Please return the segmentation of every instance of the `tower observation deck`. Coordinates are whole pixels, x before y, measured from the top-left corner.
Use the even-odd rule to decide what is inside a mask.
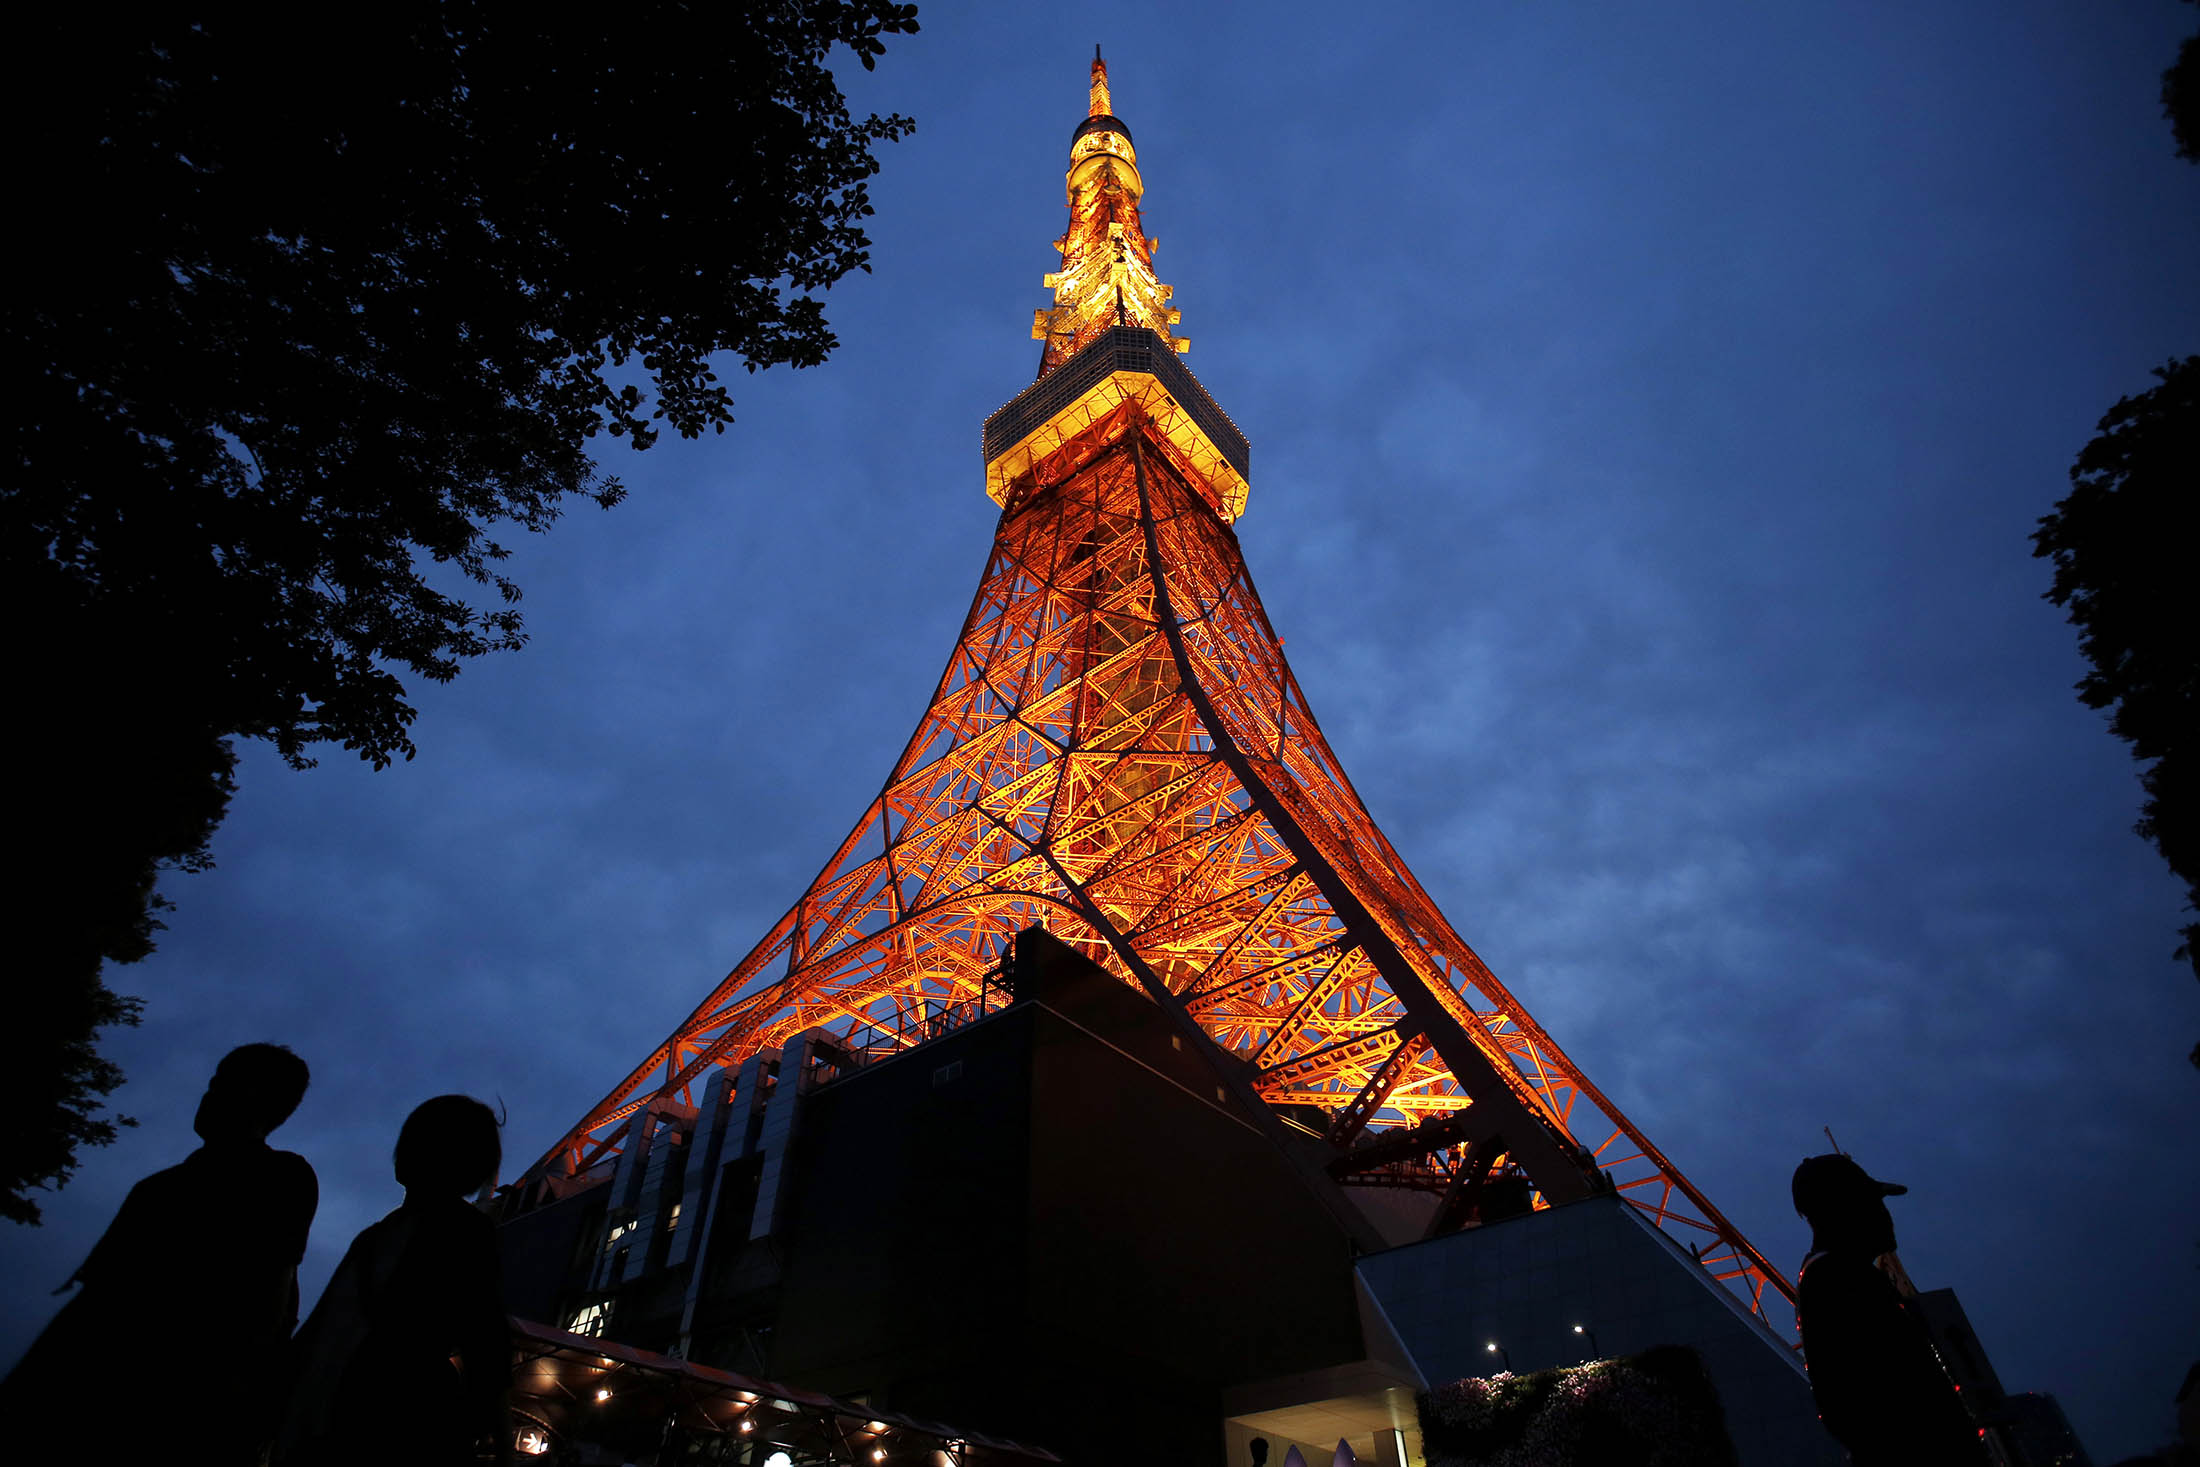
[[[1037,926],[1152,1004],[1181,1045],[1209,1056],[1232,1109],[1258,1119],[1343,1228],[1368,1251],[1395,1241],[1400,1196],[1425,1236],[1592,1196],[1617,1196],[1673,1238],[1740,1302],[1790,1338],[1791,1285],[1578,1068],[1456,931],[1378,827],[1324,736],[1258,596],[1232,526],[1248,505],[1247,439],[1185,365],[1172,289],[1155,278],[1138,156],[1095,56],[1087,116],[1073,129],[1052,305],[1034,312],[1038,378],[983,424],[984,489],[1002,511],[976,594],[918,724],[873,798],[807,888],[671,1033],[587,1111],[518,1184],[519,1197],[550,1200],[609,1177],[658,1124],[695,1125],[699,1107],[761,1107],[754,1087],[823,1084],[946,1036],[1005,1002],[999,978],[1016,934]],[[770,1211],[769,1162],[757,1211]]]

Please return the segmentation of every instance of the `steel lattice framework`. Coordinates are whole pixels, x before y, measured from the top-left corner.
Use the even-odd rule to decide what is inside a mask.
[[[1128,133],[1108,112],[1104,69],[1096,59],[1093,111],[1073,142],[1070,227],[1061,248],[1082,282],[1033,328],[1046,343],[1040,380],[986,424],[987,488],[1004,507],[981,584],[929,705],[880,792],[797,902],[691,1014],[561,1140],[535,1170],[569,1176],[596,1169],[621,1147],[625,1119],[656,1102],[691,1106],[713,1072],[819,1028],[850,1052],[882,1053],[915,1044],[974,1013],[1013,933],[1038,923],[1211,1039],[1243,1102],[1317,1125],[1343,1151],[1366,1134],[1443,1121],[1479,1170],[1504,1162],[1526,1175],[1540,1205],[1614,1188],[1684,1243],[1761,1314],[1790,1285],[1578,1070],[1452,928],[1377,827],[1326,741],[1258,598],[1231,525],[1246,500],[1245,440],[1181,363],[1165,288],[1123,290],[1125,275],[1152,280]]]

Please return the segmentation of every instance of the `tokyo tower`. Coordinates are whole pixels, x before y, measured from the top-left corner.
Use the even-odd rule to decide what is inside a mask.
[[[1616,1190],[1761,1314],[1793,1292],[1785,1279],[1576,1067],[1452,927],[1375,824],[1330,748],[1257,595],[1232,525],[1248,506],[1248,441],[1184,365],[1172,290],[1154,275],[1138,156],[1095,54],[1088,114],[1073,133],[1052,306],[1034,313],[1038,379],[983,424],[985,490],[1002,511],[984,573],[931,700],[881,789],[791,908],[676,1029],[591,1108],[528,1174],[538,1189],[604,1173],[646,1113],[687,1117],[761,1057],[800,1053],[804,1063],[856,1068],[971,1021],[1002,1001],[1000,970],[1017,934],[1038,925],[1164,1010],[1184,1045],[1210,1046],[1236,1109],[1261,1118],[1330,1200],[1370,1185],[1415,1186],[1437,1195],[1430,1233],[1476,1222],[1501,1191],[1537,1209]]]

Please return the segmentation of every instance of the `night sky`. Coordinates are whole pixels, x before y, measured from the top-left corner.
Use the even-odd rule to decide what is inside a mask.
[[[934,5],[873,75],[842,68],[857,104],[919,119],[874,183],[875,270],[830,294],[841,347],[823,369],[732,377],[740,423],[724,437],[605,455],[634,493],[517,547],[532,645],[415,692],[419,759],[378,775],[338,752],[304,775],[251,747],[211,874],[170,879],[178,906],[158,955],[110,980],[147,1000],[144,1026],[112,1038],[139,1128],[88,1159],[37,1229],[0,1233],[0,1361],[14,1357],[133,1178],[183,1156],[204,1075],[237,1042],[288,1042],[315,1067],[315,1088],[277,1140],[317,1165],[324,1197],[305,1274],[310,1299],[355,1231],[398,1203],[387,1154],[406,1111],[442,1090],[502,1099],[512,1176],[657,1043],[798,894],[875,792],[938,676],[991,543],[977,427],[1026,383],[1092,42],[1104,41],[1195,371],[1254,444],[1244,553],[1315,712],[1376,818],[1461,933],[1588,1074],[1785,1270],[1806,1251],[1786,1180],[1828,1125],[1871,1171],[1912,1185],[1893,1205],[1911,1275],[1958,1290],[2007,1387],[2055,1392],[2103,1463],[2171,1439],[2171,1395],[2200,1346],[2199,984],[2173,958],[2182,892],[2131,827],[2140,793],[2128,752],[2069,692],[2083,668],[2026,539],[2102,412],[2170,355],[2200,349],[2200,169],[2176,159],[2156,90],[2195,11],[2171,2],[2000,4],[1319,7]]]

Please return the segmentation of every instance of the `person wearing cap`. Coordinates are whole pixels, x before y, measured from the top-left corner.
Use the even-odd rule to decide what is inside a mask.
[[[1893,1220],[1883,1199],[1907,1192],[1901,1185],[1876,1180],[1844,1153],[1808,1157],[1793,1174],[1792,1195],[1797,1212],[1812,1224],[1813,1242],[1799,1279],[1798,1317],[1811,1387],[1823,1423],[1848,1451],[1854,1467],[1984,1467],[1988,1460],[1979,1436],[1931,1342],[1930,1332],[1875,1261],[1896,1248]]]

